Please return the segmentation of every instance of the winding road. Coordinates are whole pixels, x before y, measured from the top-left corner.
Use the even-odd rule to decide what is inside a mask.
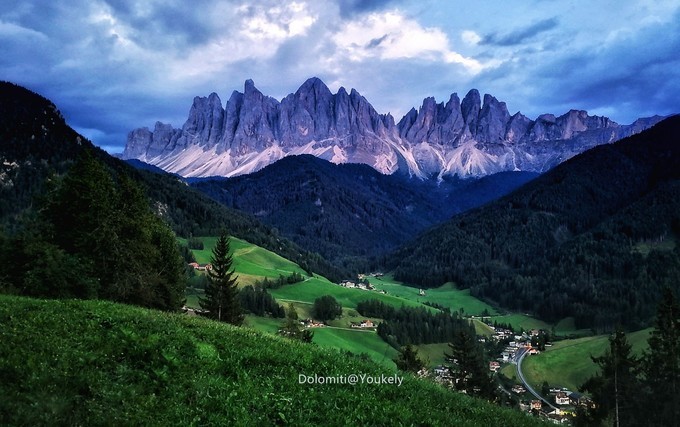
[[[527,391],[528,391],[534,396],[539,399],[550,407],[554,409],[559,409],[547,400],[536,391],[526,380],[522,372],[521,368],[521,364],[524,358],[529,352],[523,348],[518,351],[518,356],[516,356],[516,360],[517,372],[519,378],[523,384]]]

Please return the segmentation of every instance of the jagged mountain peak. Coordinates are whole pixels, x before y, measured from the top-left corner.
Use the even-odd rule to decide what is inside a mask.
[[[123,158],[136,158],[184,176],[233,176],[253,172],[288,155],[309,154],[337,163],[365,163],[383,173],[401,172],[418,177],[456,175],[463,177],[480,176],[507,170],[541,172],[595,145],[610,142],[643,130],[660,120],[653,118],[636,121],[633,125],[621,126],[605,117],[590,116],[583,110],[571,110],[561,116],[542,114],[534,121],[519,113],[511,115],[506,104],[490,94],[481,95],[477,89],[470,89],[462,100],[454,92],[445,103],[428,96],[419,108],[412,108],[396,123],[391,114],[379,114],[365,97],[352,87],[349,92],[341,86],[335,95],[319,77],[311,77],[296,90],[279,101],[260,92],[251,79],[245,81],[243,92],[233,91],[224,109],[217,93],[195,98],[187,120],[180,130],[168,125],[156,125],[153,132],[143,127],[130,132]],[[550,141],[561,141],[557,144],[545,145]]]

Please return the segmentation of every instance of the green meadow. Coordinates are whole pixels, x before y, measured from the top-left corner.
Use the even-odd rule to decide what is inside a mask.
[[[388,294],[384,294],[374,291],[346,288],[336,285],[321,277],[316,276],[302,282],[270,290],[270,292],[277,300],[290,301],[296,301],[313,303],[316,298],[325,295],[332,295],[343,307],[350,308],[355,308],[359,302],[371,299],[376,299],[395,307],[406,306],[418,307],[423,305],[418,302]]]
[[[420,303],[436,303],[449,308],[453,311],[462,311],[467,315],[475,315],[480,316],[486,310],[490,315],[498,314],[494,308],[482,301],[470,295],[469,289],[461,290],[457,289],[453,283],[447,283],[438,288],[424,289],[425,296],[419,295],[419,289],[405,285],[404,283],[395,280],[388,274],[381,277],[368,277],[369,282],[378,289],[386,291],[390,295],[392,295]]]
[[[255,280],[261,280],[266,277],[275,279],[282,275],[287,276],[294,272],[306,275],[306,273],[296,264],[270,251],[238,238],[230,237],[230,245],[234,262],[233,266],[239,277],[239,283],[242,285],[254,284]],[[197,237],[204,243],[204,249],[192,251],[198,263],[203,264],[209,263],[217,237]],[[186,243],[186,240],[180,238],[180,242]]]
[[[608,335],[594,336],[556,341],[553,346],[548,348],[539,355],[526,356],[522,364],[522,369],[527,381],[535,387],[539,388],[545,380],[552,386],[566,387],[574,392],[591,376],[597,373],[597,366],[591,361],[591,356],[601,356],[609,347]],[[647,340],[651,333],[651,328],[627,334],[627,338],[633,347],[633,351],[638,354],[647,348]]]
[[[402,385],[361,382],[354,384],[311,384],[300,381],[301,377],[346,377],[352,374],[380,378],[396,375],[395,371],[321,344],[306,344],[245,328],[238,328],[199,317],[167,313],[103,301],[43,300],[0,295],[0,374],[0,425],[236,425],[240,426],[289,425],[450,425],[452,421],[461,426],[501,425],[508,426],[541,425],[524,414],[447,390],[430,382],[404,375]],[[340,338],[320,334],[317,340]],[[362,333],[367,340],[374,334]]]
[[[397,356],[397,351],[378,336],[374,331],[370,331],[355,329],[349,329],[330,327],[323,327],[321,328],[313,328],[313,343],[321,347],[335,348],[348,351],[355,354],[363,354],[368,356],[372,360],[391,369],[397,370],[393,361]]]

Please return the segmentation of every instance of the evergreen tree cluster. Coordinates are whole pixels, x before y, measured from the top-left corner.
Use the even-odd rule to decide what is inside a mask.
[[[459,330],[468,328],[467,322],[456,314],[452,315],[448,312],[433,312],[424,308],[402,307],[398,309],[375,299],[362,301],[357,304],[357,310],[362,316],[382,318],[384,321],[378,324],[377,333],[386,342],[398,349],[407,344],[417,345],[421,344],[440,343],[450,342]]]
[[[256,285],[265,289],[277,289],[285,285],[298,283],[304,281],[305,279],[303,275],[297,272],[294,272],[287,276],[279,275],[279,277],[275,280],[265,277],[264,279],[256,281]]]
[[[417,348],[411,344],[408,344],[401,348],[397,357],[394,361],[398,369],[405,372],[418,373],[426,366],[426,362],[419,356]]]
[[[5,282],[5,290],[25,295],[58,298],[97,298],[174,311],[183,305],[186,282],[185,269],[173,232],[151,210],[143,190],[126,174],[115,174],[88,151],[84,152],[63,178],[52,181],[51,186],[34,215],[26,219],[20,231],[9,238],[2,256],[12,267]]]
[[[246,311],[258,316],[270,316],[276,318],[281,318],[285,317],[285,311],[283,307],[277,303],[275,299],[267,292],[266,288],[259,286],[253,286],[249,285],[240,289],[238,295],[241,307]]]
[[[507,309],[533,313],[545,320],[555,322],[566,317],[574,317],[578,328],[612,330],[617,324],[634,330],[646,326],[654,316],[655,303],[664,287],[678,288],[680,284],[680,146],[677,142],[680,131],[680,115],[666,120],[649,130],[616,143],[599,146],[558,166],[511,194],[483,207],[457,216],[396,251],[387,261],[387,268],[393,267],[395,279],[421,287],[435,287],[450,281],[463,288],[469,288],[472,295]]]
[[[593,362],[599,366],[599,373],[589,379],[582,385],[581,390],[591,393],[595,405],[591,407],[580,407],[577,414],[576,425],[597,425],[603,423],[619,426],[677,426],[680,422],[680,345],[680,306],[671,289],[665,289],[658,310],[654,329],[648,341],[649,349],[640,357],[635,356],[624,332],[618,329],[610,338],[610,348],[604,355],[592,358]]]
[[[324,322],[334,319],[342,314],[342,307],[338,301],[331,295],[325,295],[315,299],[312,309],[313,317]]]
[[[454,333],[452,341],[449,344],[450,353],[445,353],[445,358],[449,364],[449,370],[454,380],[453,384],[454,388],[467,394],[482,397],[489,400],[495,400],[495,385],[489,372],[487,361],[485,358],[484,351],[477,339],[473,326],[470,325],[466,328],[460,328]]]

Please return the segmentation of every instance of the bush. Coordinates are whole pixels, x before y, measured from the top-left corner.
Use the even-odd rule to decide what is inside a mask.
[[[342,307],[334,297],[329,295],[326,295],[315,299],[313,307],[313,314],[316,319],[323,321],[328,321],[334,319],[342,314]]]

